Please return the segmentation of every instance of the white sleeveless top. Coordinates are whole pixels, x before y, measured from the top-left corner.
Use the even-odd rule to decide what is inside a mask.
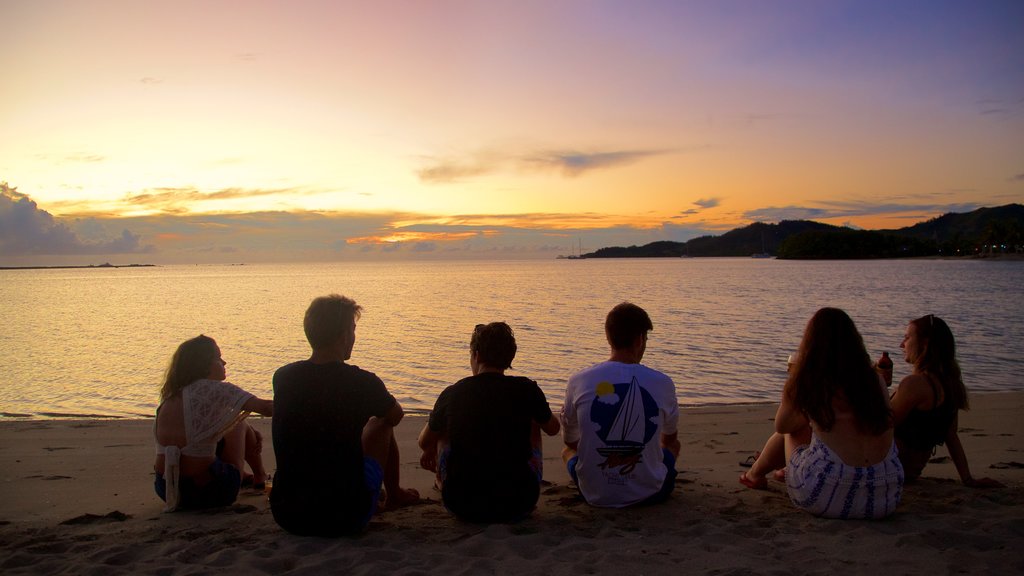
[[[194,382],[183,389],[182,394],[186,443],[184,447],[156,445],[156,453],[165,455],[166,506],[165,511],[176,510],[180,497],[180,456],[211,457],[216,456],[216,446],[225,433],[250,414],[241,408],[253,395],[232,384],[223,381],[203,379]]]

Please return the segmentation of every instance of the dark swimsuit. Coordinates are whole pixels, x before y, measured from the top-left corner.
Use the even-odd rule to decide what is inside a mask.
[[[956,416],[957,409],[944,397],[942,403],[926,411],[915,409],[911,410],[902,423],[895,427],[894,434],[896,439],[904,449],[922,452],[930,452],[937,446],[943,444]],[[934,398],[939,398],[939,389],[933,378],[928,377],[929,382],[932,386]]]

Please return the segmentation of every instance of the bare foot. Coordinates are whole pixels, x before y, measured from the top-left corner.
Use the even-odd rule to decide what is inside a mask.
[[[380,506],[380,510],[393,510],[412,505],[420,502],[420,496],[417,490],[410,488],[401,488],[392,493],[386,491]]]
[[[744,472],[739,478],[739,482],[748,488],[756,490],[763,490],[767,489],[767,478],[761,477],[756,479],[749,476],[749,472]]]

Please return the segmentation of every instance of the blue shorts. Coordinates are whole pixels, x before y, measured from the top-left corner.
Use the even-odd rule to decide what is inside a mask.
[[[663,462],[667,469],[667,473],[660,490],[651,496],[633,505],[639,505],[654,504],[663,502],[669,498],[675,487],[675,480],[678,473],[675,468],[676,460],[673,454],[667,448],[663,448]],[[578,485],[578,479],[576,468],[579,458],[578,454],[571,458],[567,463],[568,472],[573,482]]]
[[[236,467],[217,458],[208,468],[212,480],[203,486],[196,485],[193,479],[184,476],[180,478],[180,490],[179,507],[183,509],[194,509],[226,506],[235,502],[241,485],[241,473]],[[155,492],[161,499],[166,501],[166,481],[162,473],[157,472],[155,476],[154,485]]]
[[[368,456],[364,456],[364,473],[365,485],[371,496],[371,504],[367,515],[364,521],[364,525],[368,524],[371,518],[376,512],[381,493],[383,478],[383,470],[380,464],[374,459]]]

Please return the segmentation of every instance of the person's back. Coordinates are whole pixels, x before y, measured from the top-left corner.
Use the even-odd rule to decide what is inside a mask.
[[[524,518],[533,510],[539,497],[542,472],[541,431],[551,435],[558,433],[560,426],[537,383],[527,378],[504,375],[515,356],[517,348],[511,327],[502,321],[477,325],[470,340],[470,364],[473,375],[446,388],[439,396],[419,439],[422,451],[421,466],[436,473],[445,506],[458,517],[474,522],[508,522]]]
[[[362,527],[362,519],[369,513],[371,504],[363,475],[362,429],[370,417],[383,414],[395,401],[374,374],[344,363],[316,364],[307,360],[281,367],[274,376],[275,412],[273,419],[273,442],[278,464],[270,501],[275,520],[288,531],[299,534],[330,534],[356,531]]]
[[[450,450],[446,464],[446,478],[443,484],[442,496],[445,504],[456,515],[469,520],[483,522],[497,522],[511,520],[524,515],[534,508],[539,496],[539,483],[535,472],[530,465],[532,456],[531,433],[534,422],[546,422],[552,415],[542,392],[534,381],[524,377],[516,377],[490,372],[469,377],[455,384],[438,399],[437,417],[446,419]]]
[[[832,405],[835,416],[835,420],[830,430],[826,430],[811,420],[811,424],[814,435],[826,443],[843,462],[851,466],[872,466],[884,460],[889,454],[893,445],[893,428],[888,428],[880,432],[866,431],[863,423],[858,420],[856,415],[846,403],[840,399],[834,399]],[[864,386],[871,386],[872,382],[867,382]]]
[[[673,381],[666,375],[639,363],[646,349],[647,333],[653,326],[645,311],[629,302],[614,307],[606,320],[606,333],[612,350],[610,359],[574,374],[568,381],[562,415],[566,448],[562,453],[570,474],[588,504],[606,507],[622,507],[640,503],[653,503],[666,499],[674,489],[675,461],[679,452],[677,434],[678,402]]]
[[[338,295],[315,298],[305,313],[304,330],[312,349],[311,358],[282,367],[274,375],[275,408],[272,437],[278,464],[270,500],[274,520],[287,531],[301,535],[334,536],[362,531],[376,510],[383,482],[387,491],[387,504],[393,508],[418,501],[418,493],[399,487],[398,450],[393,431],[404,415],[401,407],[376,375],[348,364],[355,341],[355,323],[362,309],[353,300]]]

